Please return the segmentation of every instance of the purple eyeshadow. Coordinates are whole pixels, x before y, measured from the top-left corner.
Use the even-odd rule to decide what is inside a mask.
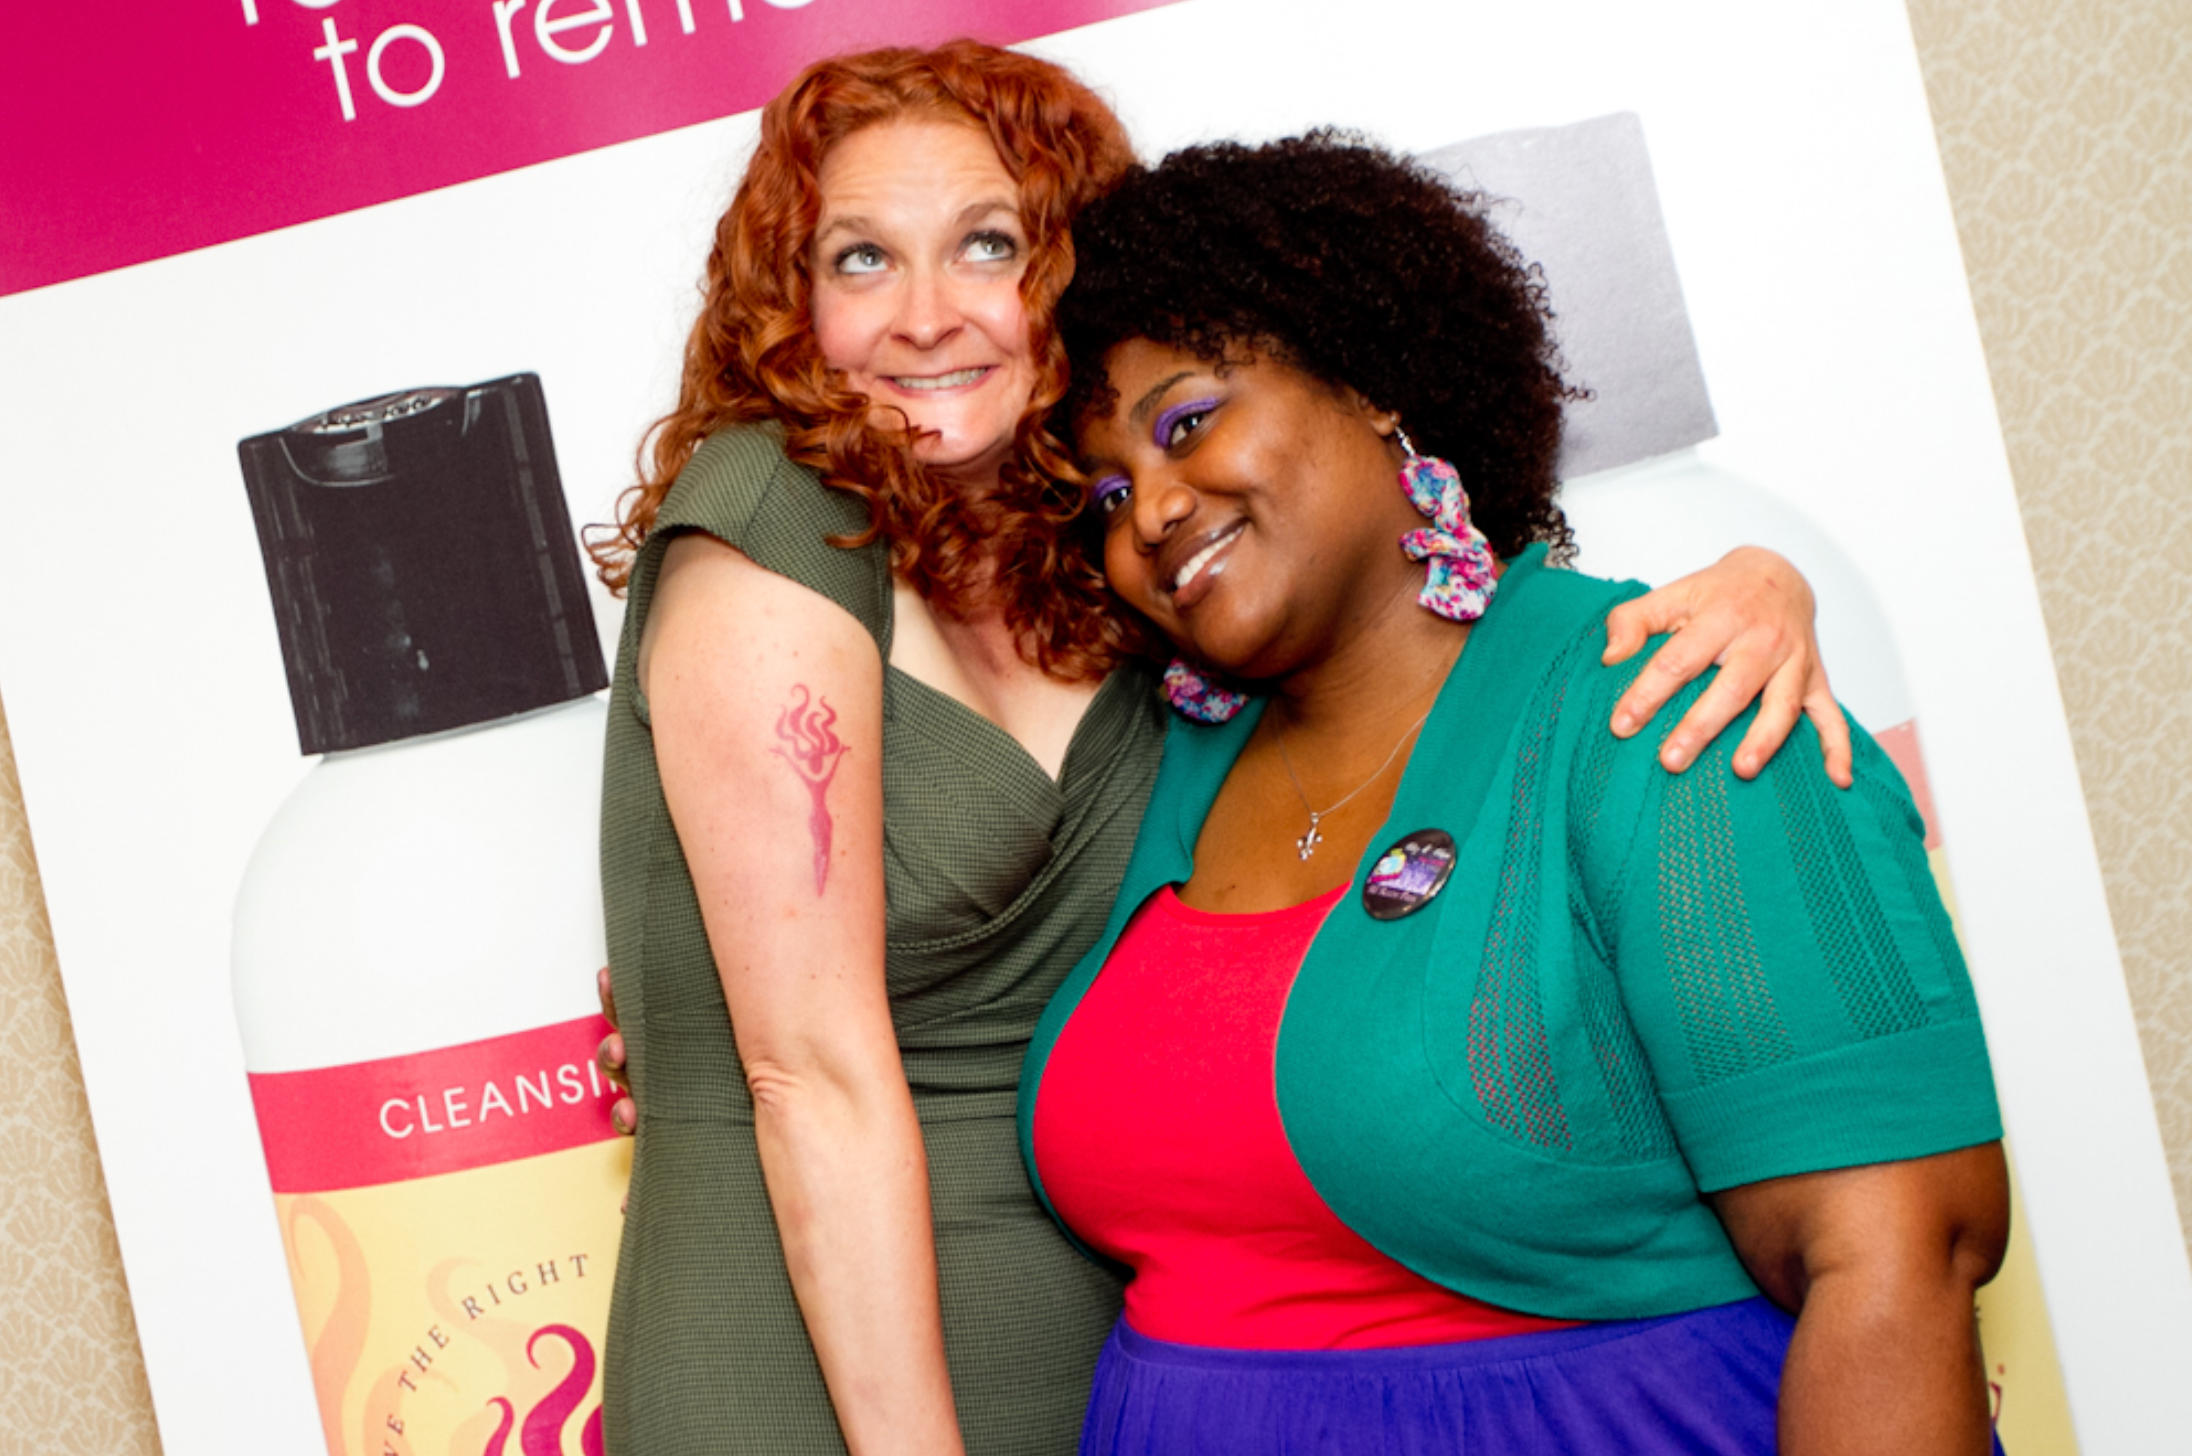
[[[1167,448],[1172,428],[1181,417],[1210,410],[1219,402],[1214,397],[1193,401],[1183,402],[1166,410],[1157,417],[1153,427],[1153,441],[1160,448]]]

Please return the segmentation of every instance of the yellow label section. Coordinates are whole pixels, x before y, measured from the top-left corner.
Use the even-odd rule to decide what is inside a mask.
[[[600,1365],[631,1156],[629,1141],[616,1140],[398,1184],[276,1198],[329,1456],[599,1456]]]

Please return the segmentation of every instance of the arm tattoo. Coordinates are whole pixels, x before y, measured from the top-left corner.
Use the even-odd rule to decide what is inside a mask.
[[[781,713],[774,729],[781,744],[772,751],[792,766],[806,786],[811,797],[810,830],[813,842],[815,888],[818,897],[824,892],[830,861],[833,825],[825,797],[842,758],[849,750],[832,731],[837,716],[824,699],[813,697],[804,684],[795,685],[796,700]]]

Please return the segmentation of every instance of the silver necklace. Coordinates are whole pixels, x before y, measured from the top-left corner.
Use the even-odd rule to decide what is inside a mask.
[[[1275,715],[1272,720],[1277,744],[1291,783],[1310,820],[1307,832],[1294,841],[1300,861],[1309,861],[1323,840],[1319,827],[1321,821],[1343,807],[1380,778],[1391,765],[1402,749],[1427,721],[1432,710],[1428,709],[1402,736],[1376,771],[1340,799],[1321,811],[1311,805],[1296,773],[1287,750],[1282,724]]]

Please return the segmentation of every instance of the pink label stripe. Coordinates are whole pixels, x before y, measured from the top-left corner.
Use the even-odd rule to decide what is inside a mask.
[[[597,1142],[617,1136],[607,1114],[618,1093],[599,1076],[592,1057],[609,1024],[597,1015],[510,1035],[404,1056],[305,1071],[249,1075],[273,1189],[278,1193],[322,1192],[396,1182],[495,1164]]]
[[[1930,784],[1920,743],[1916,718],[1887,728],[1874,730],[1873,735],[1876,742],[1901,773],[1923,820],[1925,833],[1924,847],[1930,851],[1941,847],[1943,838],[1930,791]]]
[[[815,58],[883,44],[933,44],[962,34],[1007,44],[1174,2],[1170,0],[207,0],[121,7],[64,3],[10,6],[0,79],[0,296],[127,266],[754,109]]]

